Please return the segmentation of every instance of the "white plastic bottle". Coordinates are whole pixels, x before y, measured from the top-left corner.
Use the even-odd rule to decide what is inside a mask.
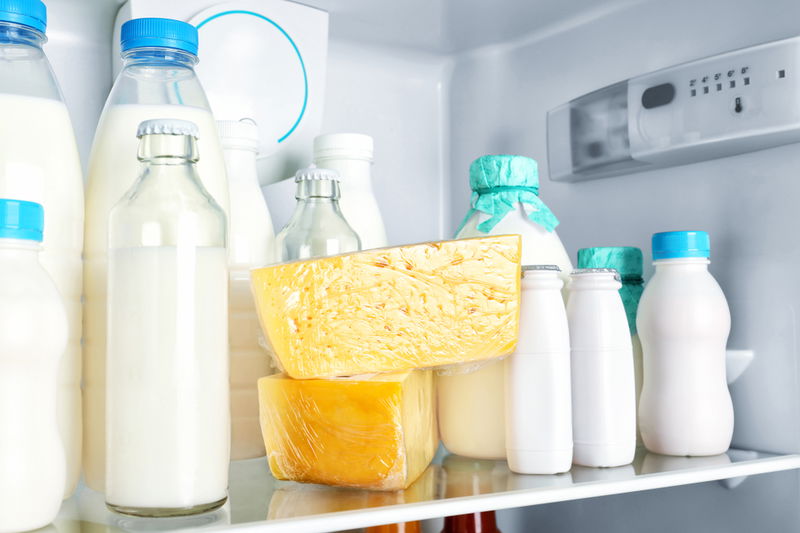
[[[108,328],[106,414],[106,503],[118,512],[143,516],[170,516],[204,512],[223,505],[227,496],[230,438],[228,355],[228,285],[225,214],[201,184],[195,165],[198,159],[197,126],[187,121],[169,119],[144,121],[139,128],[142,174],[133,187],[111,211],[109,221]]]
[[[187,120],[197,124],[199,131],[198,145],[202,158],[196,166],[203,185],[224,210],[228,207],[228,188],[223,157],[215,121],[210,111],[206,97],[193,69],[197,61],[197,30],[189,23],[165,19],[135,19],[122,24],[121,43],[124,65],[109,95],[96,132],[89,164],[86,204],[84,283],[84,372],[83,387],[84,409],[84,480],[90,488],[102,491],[104,481],[105,425],[106,289],[108,252],[107,224],[110,210],[132,186],[139,174],[141,165],[137,158],[137,128],[144,119],[173,118]]]
[[[65,456],[57,425],[57,372],[67,343],[68,325],[65,308],[57,288],[38,260],[43,227],[43,211],[41,205],[30,202],[2,199],[0,203],[0,326],[0,533],[32,530],[43,527],[54,519],[61,505],[66,474]]]
[[[509,468],[514,472],[524,474],[555,474],[569,471],[572,461],[572,426],[569,334],[566,313],[561,291],[563,284],[558,267],[553,265],[523,266],[523,270],[519,340],[515,352],[505,360],[506,399],[505,403],[506,447]]]
[[[470,183],[473,193],[470,210],[456,238],[466,238],[490,235],[517,234],[522,235],[522,264],[552,264],[560,267],[562,280],[567,281],[572,268],[570,259],[555,231],[558,220],[538,196],[538,167],[536,161],[527,157],[507,155],[488,155],[477,159],[470,165]],[[446,448],[452,453],[480,459],[506,459],[504,414],[505,408],[504,364],[501,360],[486,363],[471,372],[463,373],[463,369],[443,370],[437,378],[439,427],[442,440]]]
[[[632,345],[624,307],[618,292],[621,286],[618,274],[612,269],[584,269],[574,271],[569,287],[569,297],[567,305],[571,350],[573,430],[573,460],[575,464],[592,467],[614,467],[632,463],[636,446],[636,411]]]
[[[730,446],[733,430],[733,408],[726,380],[726,345],[730,329],[730,314],[726,299],[719,285],[708,270],[710,249],[709,235],[701,231],[678,231],[654,234],[652,240],[655,274],[647,285],[641,298],[637,323],[642,342],[644,378],[639,411],[639,423],[644,443],[649,451],[661,454],[683,456],[721,455]]]
[[[271,354],[263,348],[262,335],[250,285],[250,270],[274,262],[275,237],[271,217],[260,188],[256,168],[256,156],[258,152],[258,128],[253,121],[217,121],[225,159],[229,187],[230,209],[228,237],[229,284],[229,338],[231,425],[231,460],[238,460],[265,456],[265,450],[260,428],[257,379],[275,372]]]
[[[0,138],[0,197],[24,200],[42,204],[47,214],[48,222],[45,229],[40,262],[63,295],[69,323],[69,339],[65,355],[60,361],[58,384],[59,429],[65,448],[67,460],[67,472],[64,489],[65,499],[73,492],[79,480],[81,465],[81,305],[84,196],[82,173],[72,125],[58,85],[42,46],[45,41],[46,11],[45,4],[38,0],[4,0],[0,5]]]
[[[388,245],[384,222],[373,191],[371,171],[373,160],[373,138],[367,135],[352,133],[338,133],[317,136],[314,140],[314,149],[313,162],[317,167],[335,170],[340,174],[340,197],[339,204],[344,217],[360,238],[362,250],[385,247]]]
[[[636,320],[640,298],[643,291],[643,258],[642,251],[635,247],[594,247],[579,249],[578,254],[578,268],[610,268],[615,270],[619,273],[622,285],[620,293],[626,313],[632,341],[637,413],[642,385],[642,349],[636,325]],[[637,425],[637,446],[642,444],[641,434]]]

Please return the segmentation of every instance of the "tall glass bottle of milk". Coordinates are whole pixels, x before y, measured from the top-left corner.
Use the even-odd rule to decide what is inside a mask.
[[[0,197],[19,199],[43,204],[48,217],[40,260],[64,297],[69,325],[69,339],[65,356],[60,361],[58,376],[58,416],[59,430],[66,449],[67,472],[64,490],[65,497],[72,493],[80,477],[81,457],[81,314],[83,227],[84,202],[82,173],[72,125],[58,85],[42,48],[46,40],[46,7],[40,0],[1,0],[0,5],[0,138]]]
[[[56,286],[39,261],[43,227],[43,211],[40,204],[0,198],[0,326],[0,503],[0,532],[25,531],[43,527],[55,518],[61,505],[65,478],[65,456],[57,425],[57,374],[67,341],[68,327],[64,304]]]
[[[339,174],[333,170],[313,166],[298,170],[295,176],[297,205],[293,215],[276,237],[276,248],[279,261],[286,261],[334,255],[361,250],[361,243],[359,237],[344,217],[338,205],[339,194]]]
[[[567,282],[573,266],[554,228],[560,223],[539,196],[538,166],[535,160],[523,156],[505,155],[487,155],[477,159],[470,165],[471,207],[457,234],[457,239],[489,235],[518,234],[522,235],[522,263],[531,265],[540,264],[551,264],[559,267],[562,281]],[[449,374],[444,370],[438,377],[439,422],[442,441],[450,452],[470,457],[486,459],[502,459],[506,457],[504,407],[505,390],[504,365],[502,361],[493,361],[472,372]]]
[[[260,431],[257,379],[274,372],[271,355],[265,350],[254,301],[250,286],[250,270],[273,262],[274,248],[274,237],[272,221],[259,185],[256,168],[256,156],[258,152],[258,127],[253,121],[217,121],[224,154],[229,184],[230,205],[228,258],[229,262],[229,331],[231,430],[231,458],[235,460],[262,457],[265,453],[264,442]]]
[[[207,511],[223,504],[227,495],[230,437],[228,365],[228,284],[225,213],[201,183],[195,164],[198,160],[197,125],[176,118],[144,121],[138,129],[142,172],[138,181],[110,213],[109,228],[107,381],[106,410],[106,503],[118,512],[147,516],[181,515]]]
[[[710,241],[708,234],[702,231],[675,231],[654,234],[652,238],[652,254],[656,271],[642,294],[637,321],[642,342],[644,378],[640,401],[639,422],[644,443],[648,450],[659,454],[681,456],[708,456],[724,453],[730,445],[734,426],[733,406],[726,379],[726,346],[731,325],[730,311],[722,289],[709,271]]]
[[[604,268],[616,270],[620,275],[622,287],[619,292],[624,306],[630,331],[633,350],[633,357],[637,412],[642,386],[642,349],[636,325],[636,320],[639,303],[643,290],[643,257],[641,249],[634,247],[596,247],[579,249],[578,254],[578,269]],[[642,443],[640,432],[637,425],[637,445]]]
[[[179,21],[164,19],[134,19],[123,24],[121,31],[121,46],[124,65],[110,93],[97,129],[90,159],[86,201],[84,288],[84,472],[85,482],[95,490],[103,491],[105,387],[107,230],[109,211],[131,187],[139,174],[136,133],[138,126],[143,120],[166,117],[188,120],[197,124],[199,132],[198,145],[202,158],[197,165],[197,172],[203,185],[222,208],[228,210],[228,189],[222,152],[216,126],[204,92],[194,72],[194,66],[197,62],[197,31],[192,25]]]
[[[338,133],[317,136],[314,140],[314,165],[338,171],[340,178],[341,197],[339,204],[344,217],[359,236],[362,250],[384,247],[388,245],[384,222],[373,191],[371,171],[373,160],[373,138],[367,135],[352,133]]]

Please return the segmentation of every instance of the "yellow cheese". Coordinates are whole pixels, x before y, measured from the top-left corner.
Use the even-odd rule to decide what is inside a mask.
[[[433,399],[433,377],[431,371],[413,371],[381,375],[369,378],[352,378],[321,380],[294,380],[282,374],[262,378],[258,381],[261,425],[270,468],[276,479],[383,490],[401,490],[414,482],[430,463],[438,445]]]
[[[520,237],[515,235],[429,243],[373,250],[318,259],[281,264],[252,271],[252,285],[262,326],[285,372],[295,379],[322,378],[433,367],[489,359],[510,353],[515,346],[518,330],[520,282]]]

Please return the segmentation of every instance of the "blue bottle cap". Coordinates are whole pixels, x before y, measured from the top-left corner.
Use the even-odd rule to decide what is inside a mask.
[[[8,199],[0,199],[0,238],[7,239],[20,239],[41,242],[43,238],[44,214],[43,208],[40,204],[32,202]]]
[[[173,19],[157,18],[140,18],[127,21],[121,27],[121,47],[122,53],[134,48],[147,47],[161,47],[178,49],[196,55],[198,50],[198,33],[196,28],[189,23]]]
[[[708,233],[704,231],[673,231],[653,234],[652,240],[652,255],[654,260],[677,258],[708,258],[710,254],[710,241]]]
[[[32,28],[40,32],[44,33],[46,29],[47,21],[46,5],[40,0],[0,0],[0,21],[21,24]]]

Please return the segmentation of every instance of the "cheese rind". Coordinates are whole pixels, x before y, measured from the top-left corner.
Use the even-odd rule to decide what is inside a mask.
[[[322,380],[294,380],[282,374],[262,378],[258,381],[261,425],[271,472],[276,479],[381,490],[401,490],[412,484],[429,465],[438,445],[433,398],[433,376],[429,370],[379,375],[375,377]]]
[[[521,242],[519,236],[508,235],[410,245],[283,264],[252,270],[252,284],[262,327],[269,339],[284,371],[295,379],[321,378],[434,367],[495,358],[513,352],[518,334]]]

